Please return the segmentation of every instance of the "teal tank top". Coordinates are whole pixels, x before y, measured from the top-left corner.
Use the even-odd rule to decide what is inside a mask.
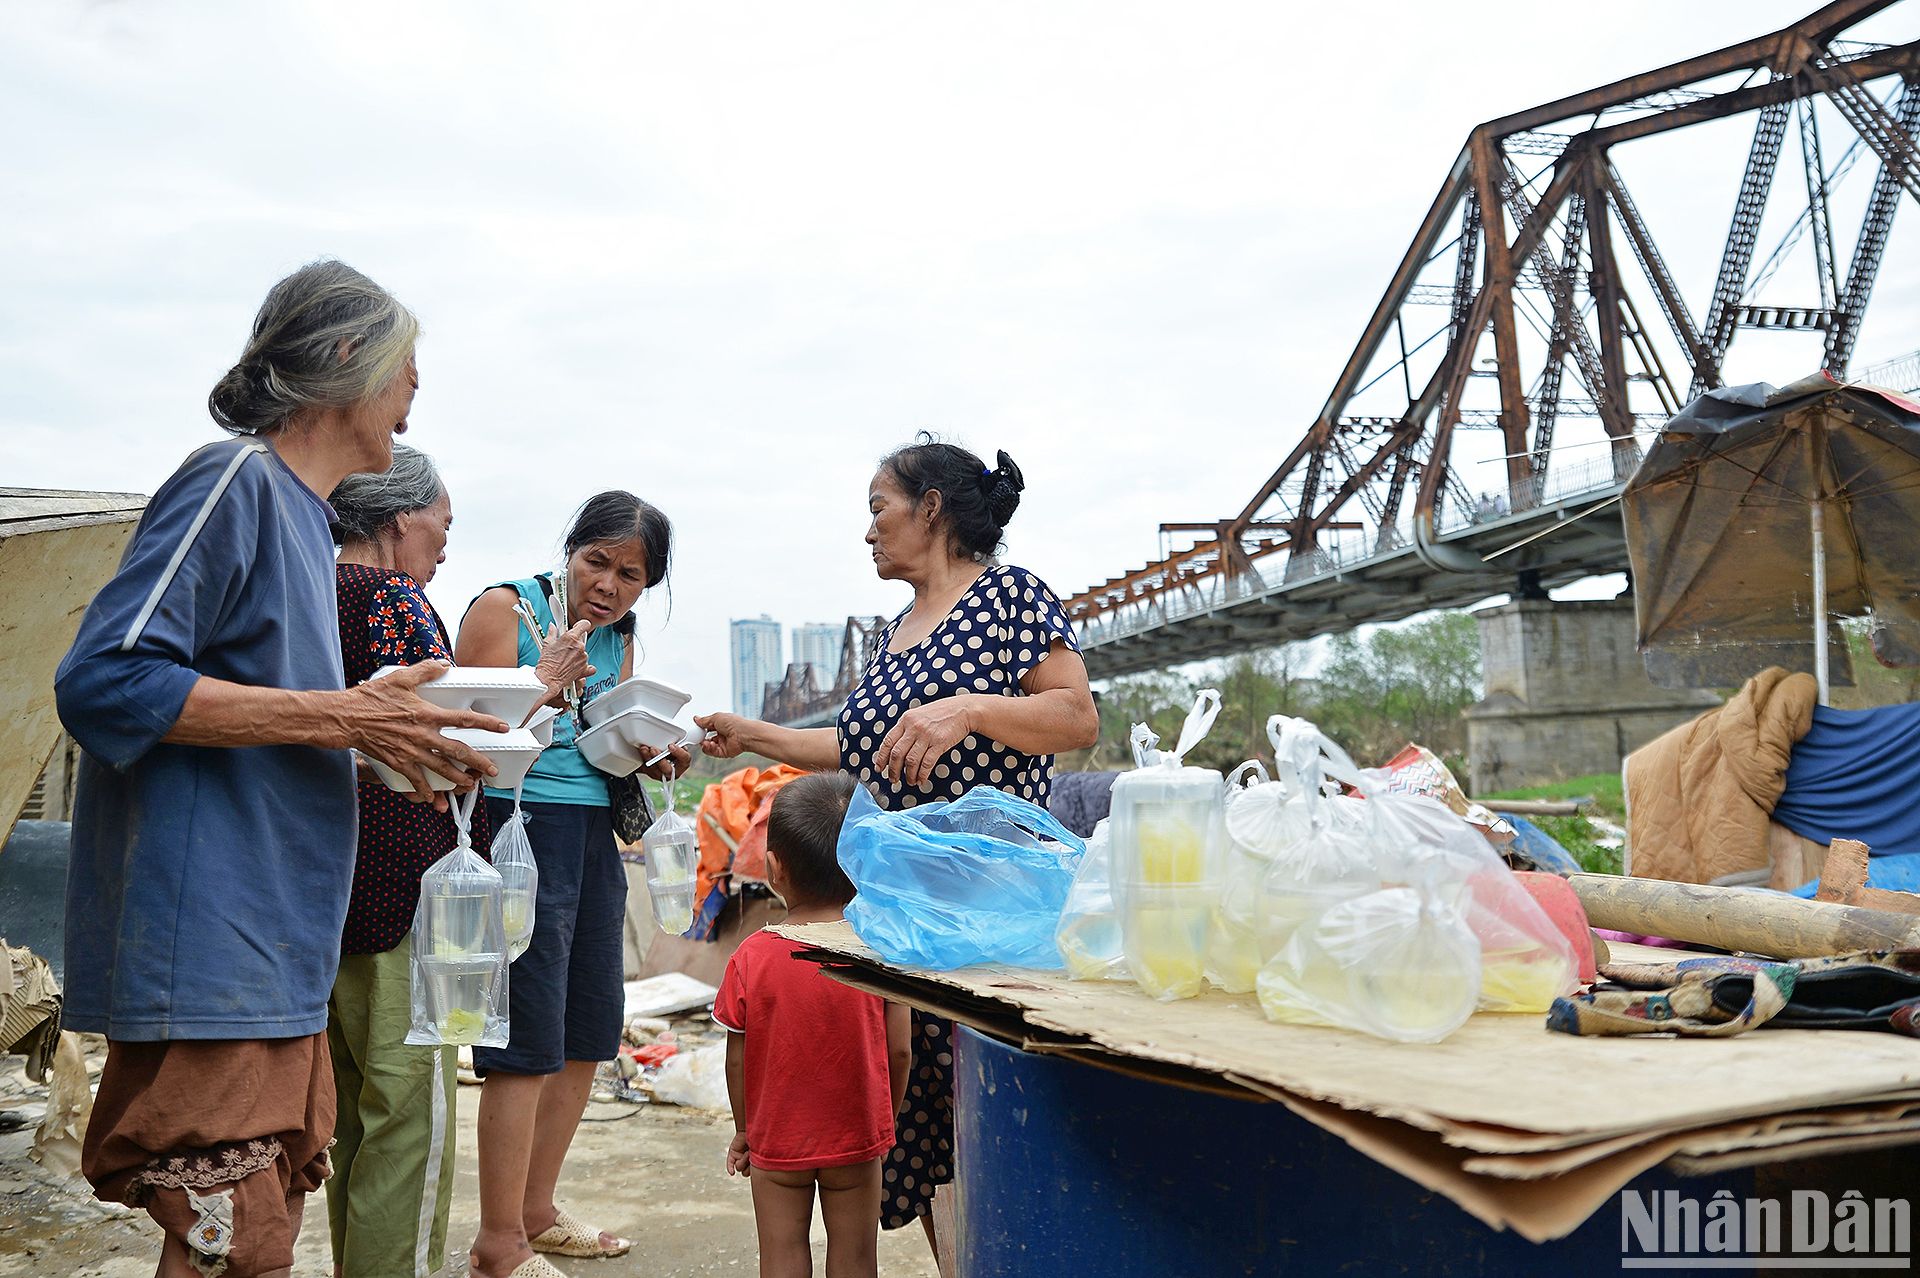
[[[524,801],[608,807],[607,776],[587,763],[575,744],[578,728],[571,713],[564,711],[554,721],[553,743],[542,753],[526,777],[521,791]],[[596,627],[587,638],[588,661],[597,671],[585,685],[582,706],[618,684],[628,641],[610,627]],[[544,631],[554,625],[552,609],[539,578],[496,583],[492,588],[511,586],[530,607]],[[523,624],[517,627],[517,665],[530,667],[538,665],[539,650]],[[514,794],[488,786],[485,794],[510,800]]]

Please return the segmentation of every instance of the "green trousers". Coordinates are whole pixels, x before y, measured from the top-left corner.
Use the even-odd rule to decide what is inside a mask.
[[[338,1109],[332,1176],[326,1190],[334,1262],[345,1278],[429,1278],[443,1269],[454,1178],[455,1049],[405,1045],[411,1019],[408,940],[382,954],[343,956],[329,1006],[328,1038],[334,1067]]]

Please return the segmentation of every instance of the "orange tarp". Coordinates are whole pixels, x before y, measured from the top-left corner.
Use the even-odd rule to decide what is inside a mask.
[[[707,787],[694,819],[701,856],[697,884],[697,898],[703,902],[722,875],[730,873],[737,879],[765,880],[766,821],[774,793],[806,772],[781,763],[769,769],[744,768]]]

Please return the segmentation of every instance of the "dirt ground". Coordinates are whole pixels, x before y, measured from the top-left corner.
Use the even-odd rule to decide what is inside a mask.
[[[637,1241],[627,1257],[609,1260],[553,1260],[563,1271],[581,1278],[754,1274],[757,1258],[748,1185],[723,1173],[723,1155],[731,1133],[731,1120],[721,1114],[662,1105],[595,1101],[573,1145],[562,1186],[563,1201],[583,1220]],[[27,1157],[46,1091],[25,1081],[19,1058],[0,1058],[0,1124],[23,1120],[26,1125],[0,1133],[0,1275],[59,1275],[65,1278],[140,1278],[152,1274],[159,1247],[157,1232],[144,1215],[97,1203],[82,1180],[59,1178]],[[479,1089],[465,1086],[459,1089],[458,1180],[453,1207],[448,1274],[464,1274],[464,1249],[477,1225],[474,1131]],[[938,1278],[923,1235],[917,1228],[881,1235],[880,1272],[888,1278]],[[295,1278],[329,1278],[331,1269],[323,1195],[313,1196],[296,1254]],[[816,1272],[824,1272],[824,1236],[816,1219]]]

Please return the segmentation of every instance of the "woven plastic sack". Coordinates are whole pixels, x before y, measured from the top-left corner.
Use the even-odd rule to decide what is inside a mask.
[[[525,827],[527,819],[521,808],[520,791],[516,787],[514,808],[511,816],[496,833],[490,848],[490,862],[502,880],[502,903],[503,923],[510,963],[524,953],[530,943],[534,928],[539,876],[537,865]]]
[[[1111,861],[1108,822],[1104,818],[1096,824],[1086,842],[1085,854],[1074,876],[1056,933],[1056,941],[1070,978],[1077,979],[1131,980],[1123,949],[1118,909],[1113,897],[1110,873]]]
[[[411,937],[410,975],[412,1024],[405,1040],[409,1045],[449,1045],[507,1047],[509,1039],[508,1002],[508,946],[503,918],[502,876],[470,847],[470,816],[479,793],[478,787],[453,802],[458,841],[453,849],[424,872]]]
[[[863,787],[855,790],[839,839],[838,860],[858,892],[844,914],[857,935],[886,961],[944,970],[991,962],[1053,971],[1063,966],[1055,932],[1084,851],[1084,843],[1039,806],[988,787],[977,787],[953,802],[927,804],[897,812],[882,812]]]

